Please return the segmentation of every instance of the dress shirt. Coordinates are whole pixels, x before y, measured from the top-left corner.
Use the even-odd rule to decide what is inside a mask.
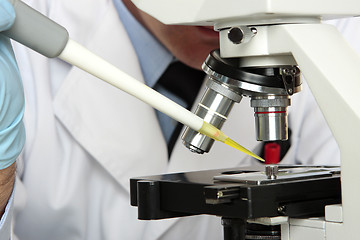
[[[136,52],[144,78],[145,83],[159,92],[182,106],[186,107],[185,101],[166,89],[160,86],[155,85],[170,64],[176,60],[174,56],[144,27],[136,19],[128,10],[121,0],[113,0],[120,18],[127,32]],[[157,116],[166,142],[169,143],[171,136],[177,125],[177,122],[166,115],[158,111],[156,111]]]

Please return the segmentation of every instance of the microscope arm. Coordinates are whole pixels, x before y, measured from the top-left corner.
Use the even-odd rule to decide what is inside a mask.
[[[358,171],[360,163],[358,156],[360,129],[360,57],[349,45],[338,31],[333,26],[324,24],[293,24],[287,25],[270,26],[267,30],[269,54],[283,54],[289,52],[293,55],[308,83],[328,123],[339,146],[341,154],[341,176],[342,198],[342,223],[327,223],[326,228],[326,239],[350,239],[357,234],[358,218],[360,214],[359,202],[360,198],[360,188],[353,185],[360,182],[360,175]]]

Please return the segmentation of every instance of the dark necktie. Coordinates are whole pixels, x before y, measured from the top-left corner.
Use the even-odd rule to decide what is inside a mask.
[[[154,87],[156,90],[160,89],[164,89],[177,97],[171,100],[178,101],[175,99],[179,99],[183,103],[182,105],[189,110],[192,106],[195,99],[203,82],[205,76],[205,72],[191,68],[180,62],[174,62],[168,67]],[[178,123],[169,131],[172,131],[168,140],[168,154],[170,159],[173,148],[180,133],[183,125]],[[163,113],[158,113],[158,117],[163,117]]]

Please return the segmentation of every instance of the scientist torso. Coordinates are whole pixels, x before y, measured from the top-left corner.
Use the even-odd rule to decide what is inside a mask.
[[[187,150],[179,141],[175,146],[169,162],[166,144],[154,109],[131,96],[74,67],[57,59],[48,59],[17,44],[15,50],[24,82],[26,102],[25,124],[27,132],[27,141],[19,167],[19,176],[22,180],[17,183],[16,199],[18,210],[15,220],[15,233],[19,239],[34,240],[65,240],[85,239],[89,240],[130,239],[222,239],[220,218],[204,216],[158,221],[137,221],[137,209],[130,206],[129,187],[129,179],[133,177],[171,172],[242,166],[260,163],[221,143],[216,143],[209,154],[197,155]],[[82,44],[140,81],[144,81],[144,75],[135,51],[112,0],[89,1],[85,0],[34,0],[27,3],[66,27],[72,39]],[[291,148],[281,163],[287,164],[338,164],[338,150],[328,128],[318,130],[325,122],[305,85],[304,90],[293,97],[290,109],[289,124],[292,130]],[[223,128],[224,132],[249,149],[257,151],[261,145],[255,139],[253,112],[248,100],[244,100],[235,106]],[[316,142],[312,141],[314,131],[319,131]],[[311,122],[304,117],[313,116]]]

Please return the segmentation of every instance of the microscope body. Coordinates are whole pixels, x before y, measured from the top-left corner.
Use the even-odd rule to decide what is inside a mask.
[[[309,0],[300,1],[290,0],[227,0],[223,1],[211,0],[201,0],[197,1],[185,0],[168,1],[164,0],[134,0],[135,5],[167,24],[213,25],[215,30],[219,31],[220,39],[220,50],[217,57],[224,59],[239,59],[238,68],[263,69],[274,68],[279,69],[278,75],[288,72],[294,72],[290,77],[297,78],[297,66],[305,78],[339,146],[341,154],[341,204],[331,205],[326,206],[324,219],[308,219],[287,221],[289,227],[296,221],[299,236],[309,235],[309,239],[353,239],[357,234],[357,223],[360,212],[358,205],[360,198],[360,189],[352,186],[360,182],[360,174],[358,174],[359,161],[357,157],[357,148],[352,144],[358,141],[360,134],[360,96],[357,92],[360,88],[360,57],[346,42],[338,31],[332,26],[321,23],[321,21],[338,18],[360,16],[360,5],[357,0],[330,1],[326,0],[313,1]],[[264,103],[279,104],[285,109],[289,104],[289,96],[301,89],[301,82],[292,80],[290,86],[277,89],[263,87],[254,91],[245,87],[232,83],[233,78],[225,73],[219,74],[206,63],[204,69],[213,80],[208,86],[209,92],[206,96],[205,102],[212,102],[218,94],[228,96],[219,106],[226,105],[225,110],[218,114],[226,116],[234,103],[240,101],[242,96],[251,96],[254,101],[255,112],[264,113]],[[270,105],[271,111],[284,113],[284,109],[279,110]],[[258,133],[259,140],[272,140],[270,135],[261,138]],[[286,138],[286,134],[278,133],[275,138]],[[220,127],[225,122],[221,119],[215,119],[218,123]],[[266,124],[267,128],[272,128],[273,124]],[[202,109],[198,111],[206,117],[207,112],[201,113]],[[283,230],[290,232],[289,228],[283,227]],[[286,77],[282,77],[286,86]],[[333,57],[328,57],[331,50]],[[273,115],[275,120],[280,116]],[[275,101],[273,96],[279,96]],[[284,233],[284,239],[289,236]],[[282,122],[282,115],[278,121]],[[294,235],[292,239],[297,239]]]

